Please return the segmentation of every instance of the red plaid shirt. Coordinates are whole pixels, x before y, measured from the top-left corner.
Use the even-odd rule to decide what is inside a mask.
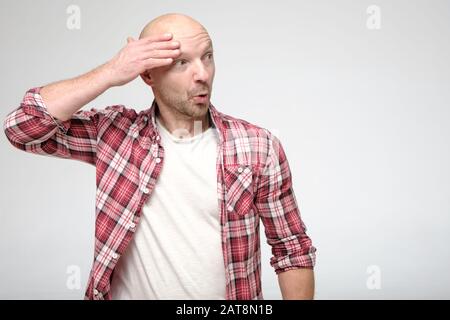
[[[96,209],[94,258],[84,299],[111,299],[110,284],[117,261],[123,255],[139,224],[143,206],[151,195],[164,163],[164,152],[155,123],[156,100],[149,109],[138,112],[122,105],[109,106],[104,109],[79,110],[68,121],[62,121],[51,116],[48,112],[37,87],[27,91],[20,106],[8,114],[4,122],[4,130],[8,139],[13,146],[30,153],[77,160],[92,164],[96,169]],[[259,231],[259,220],[263,222],[267,241],[272,249],[271,265],[277,274],[292,269],[314,267],[316,250],[306,232],[293,191],[290,170],[286,156],[279,140],[267,130],[219,112],[210,103],[209,112],[212,125],[218,130],[220,138],[216,165],[217,171],[217,194],[221,226],[222,249],[226,274],[226,299],[263,299],[261,284],[261,257]]]

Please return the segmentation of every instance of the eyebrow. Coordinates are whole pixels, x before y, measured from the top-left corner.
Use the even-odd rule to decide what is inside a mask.
[[[202,55],[208,52],[208,51],[212,51],[213,49],[212,42],[210,41],[208,41],[209,44],[203,52]],[[179,57],[180,58],[185,57],[186,55],[185,51],[184,53],[183,51]]]

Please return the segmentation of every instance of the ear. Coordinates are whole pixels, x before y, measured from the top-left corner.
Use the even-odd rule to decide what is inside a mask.
[[[151,76],[149,71],[147,70],[145,71],[144,72],[140,74],[140,76],[145,83],[150,86],[153,87],[154,83],[154,82]]]

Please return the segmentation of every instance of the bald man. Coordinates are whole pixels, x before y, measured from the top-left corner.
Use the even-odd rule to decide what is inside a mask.
[[[263,299],[261,284],[261,259],[259,221],[263,222],[267,241],[272,248],[271,264],[277,276],[283,299],[312,299],[314,294],[315,248],[306,232],[294,194],[290,168],[280,141],[266,129],[219,112],[211,102],[215,66],[212,41],[206,29],[191,17],[181,14],[166,14],[153,20],[145,26],[138,39],[128,38],[127,43],[111,60],[81,76],[30,89],[26,93],[19,107],[7,115],[4,124],[5,134],[13,146],[30,153],[82,161],[95,166],[97,185],[94,259],[84,299],[102,300],[107,299]],[[154,98],[150,107],[140,112],[122,105],[112,105],[102,109],[78,110],[108,89],[127,84],[139,76],[151,88]]]

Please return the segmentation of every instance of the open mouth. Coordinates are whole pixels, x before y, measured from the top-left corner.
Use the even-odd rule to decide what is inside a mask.
[[[193,97],[194,102],[199,103],[207,103],[208,101],[208,94],[200,94],[202,95],[197,95]]]

